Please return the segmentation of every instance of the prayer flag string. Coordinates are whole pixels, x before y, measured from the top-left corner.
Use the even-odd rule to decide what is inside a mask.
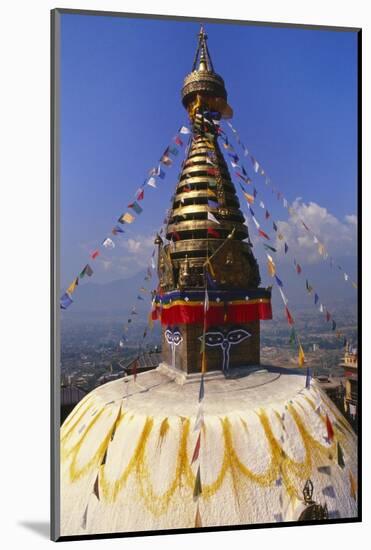
[[[335,264],[335,260],[329,253],[324,245],[315,233],[301,217],[297,209],[291,205],[280,190],[273,186],[271,179],[267,175],[261,164],[255,159],[241,140],[238,132],[228,120],[227,124],[232,131],[239,146],[242,148],[244,156],[249,158],[252,164],[254,173],[264,177],[265,184],[271,188],[272,193],[276,195],[278,201],[282,202],[283,207],[287,210],[292,219],[297,222],[299,227],[304,229],[307,233],[311,235],[313,244],[316,245],[317,253],[325,260],[329,260],[331,269]],[[225,133],[220,135],[224,141],[224,147],[233,153],[227,153],[232,158],[233,156],[233,162],[229,158],[232,168],[235,168],[234,164],[240,160],[233,147],[229,142]],[[342,266],[336,263],[337,269],[342,272],[343,280],[352,284],[353,288],[358,289],[357,282],[353,280],[345,271]],[[235,175],[241,179],[244,183],[248,185],[252,183],[251,179],[247,174],[245,167],[241,164],[241,169],[244,175],[239,172],[235,172]],[[266,209],[266,219],[271,215]],[[254,199],[258,193],[254,187]]]
[[[172,143],[168,146],[160,157],[158,165],[150,170],[142,185],[137,190],[134,196],[134,200],[128,204],[128,208],[134,211],[135,215],[140,215],[144,208],[138,203],[144,200],[146,186],[156,188],[156,178],[164,179],[167,173],[162,169],[162,165],[169,167],[173,164],[174,157],[178,155],[180,147],[183,147],[184,143],[179,134],[186,135],[192,133],[186,126],[182,126],[172,140]],[[66,309],[73,303],[72,296],[76,289],[81,279],[86,275],[90,277],[94,274],[93,270],[88,263],[82,270],[78,276],[74,278],[72,282],[60,298],[60,309]],[[137,218],[130,212],[124,212],[118,219],[118,223],[122,225],[134,223]],[[111,237],[107,237],[102,241],[101,246],[106,250],[115,248],[115,243]],[[120,225],[114,225],[110,232],[115,237],[126,232]],[[90,254],[90,258],[95,261],[101,254],[100,249],[95,249]]]

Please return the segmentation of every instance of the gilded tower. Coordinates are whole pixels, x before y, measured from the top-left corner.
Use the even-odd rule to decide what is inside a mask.
[[[161,318],[163,358],[168,365],[187,373],[201,371],[201,349],[205,350],[207,358],[207,370],[223,370],[227,374],[230,368],[260,364],[260,319],[271,319],[270,290],[259,288],[260,280],[259,268],[253,253],[248,230],[228,168],[218,142],[221,133],[220,119],[232,117],[233,112],[227,101],[227,93],[223,79],[215,72],[207,44],[207,36],[201,26],[192,72],[186,76],[182,90],[182,102],[188,113],[192,128],[186,156],[181,168],[172,205],[167,218],[166,245],[159,236],[156,241],[159,247],[158,262],[159,287],[154,305],[153,318]]]

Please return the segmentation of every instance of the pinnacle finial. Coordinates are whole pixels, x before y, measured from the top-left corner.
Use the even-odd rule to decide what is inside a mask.
[[[214,72],[212,61],[210,56],[206,42],[208,38],[203,25],[201,25],[200,30],[198,34],[198,44],[194,61],[192,71],[203,71]],[[199,60],[199,64],[198,68],[196,68],[198,59]]]

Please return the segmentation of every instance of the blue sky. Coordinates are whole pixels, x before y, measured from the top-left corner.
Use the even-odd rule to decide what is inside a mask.
[[[187,116],[180,100],[180,91],[184,77],[191,69],[200,24],[196,22],[132,19],[65,14],[62,18],[61,49],[61,214],[62,286],[67,285],[88,261],[89,252],[102,242],[132,199],[135,192],[180,126],[187,123]],[[234,112],[233,122],[245,143],[290,202],[301,196],[299,203],[302,215],[317,227],[331,254],[339,261],[350,262],[355,277],[355,235],[357,202],[357,40],[356,33],[291,29],[208,23],[206,27],[209,47],[216,71],[224,78]],[[142,212],[113,252],[105,251],[100,262],[95,261],[95,282],[104,282],[130,276],[144,268],[152,249],[151,236],[160,225],[176,184],[180,158],[156,189],[146,188]],[[287,221],[287,211],[280,206],[261,180],[257,179],[258,199],[263,200],[276,220]],[[301,235],[290,221],[287,228],[292,239],[292,249],[300,259]],[[314,264],[318,260],[304,247],[304,259]],[[262,210],[256,214],[264,221]]]

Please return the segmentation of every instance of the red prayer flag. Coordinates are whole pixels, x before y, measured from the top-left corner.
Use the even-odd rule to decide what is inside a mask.
[[[96,251],[93,251],[90,255],[93,260],[96,259],[99,254],[99,250],[94,250]]]
[[[144,191],[143,189],[139,189],[137,192],[136,198],[138,201],[143,200],[144,196]]]
[[[258,234],[262,237],[266,238],[266,239],[270,240],[270,238],[263,230],[259,229],[258,230]]]
[[[173,240],[177,240],[176,241],[180,240],[180,236],[178,232],[173,232],[172,236]]]
[[[296,270],[299,275],[302,271],[301,266],[298,264],[297,263]]]
[[[287,318],[287,320],[289,325],[293,325],[294,324],[294,320],[289,310],[286,305],[285,310],[285,311]]]
[[[327,437],[329,442],[331,442],[333,440],[334,436],[334,432],[332,424],[330,419],[328,415],[326,415],[326,419]]]
[[[183,142],[179,136],[178,135],[174,137],[174,141],[177,145],[182,146],[183,146]]]
[[[209,175],[213,175],[213,176],[217,175],[217,170],[214,168],[211,167],[207,169],[207,174]]]
[[[220,235],[218,231],[212,228],[208,228],[207,231],[208,234],[216,238],[220,238]]]
[[[199,455],[201,439],[201,431],[198,436],[196,444],[192,458],[191,464],[192,464],[198,459]]]

